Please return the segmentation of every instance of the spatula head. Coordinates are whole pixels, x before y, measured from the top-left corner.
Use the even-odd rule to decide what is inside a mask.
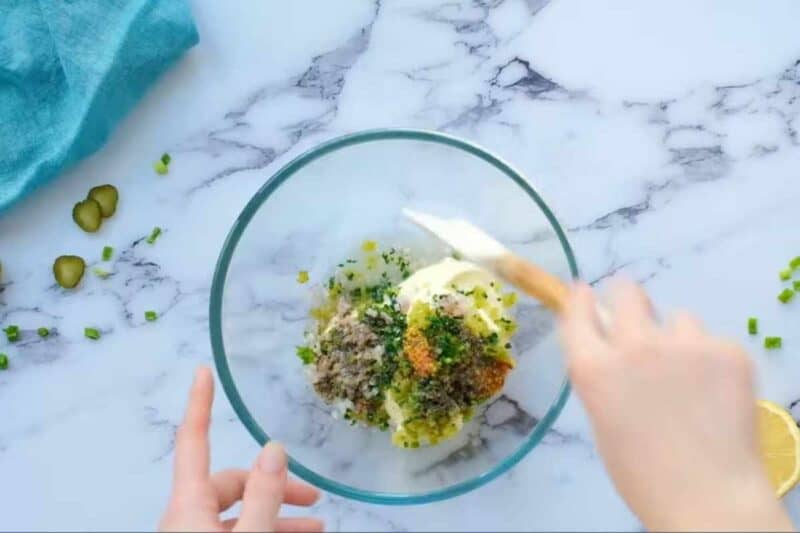
[[[403,209],[404,215],[419,226],[423,228],[461,254],[464,258],[482,265],[491,265],[499,258],[509,253],[503,245],[478,227],[462,219],[446,219],[408,209]]]

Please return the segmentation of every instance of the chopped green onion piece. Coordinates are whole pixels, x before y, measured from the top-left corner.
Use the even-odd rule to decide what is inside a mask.
[[[37,328],[37,332],[40,337],[45,338],[49,336],[50,332],[48,328],[44,327]]]
[[[85,338],[86,337],[93,340],[97,340],[99,339],[101,335],[99,331],[97,329],[93,328],[88,328],[88,327],[84,329]]]
[[[313,350],[309,347],[305,346],[296,346],[296,353],[304,365],[314,362],[316,355]]]
[[[103,248],[102,255],[102,260],[104,261],[108,261],[112,258],[114,249],[110,246],[106,246]]]
[[[153,165],[154,170],[157,174],[162,175],[166,175],[168,172],[168,166],[161,160],[157,160]]]
[[[3,353],[0,353],[0,370],[5,370],[8,368],[9,364],[9,360],[7,354]]]
[[[111,276],[111,272],[102,269],[97,267],[93,267],[92,271],[95,275],[102,279],[106,279]]]
[[[748,320],[748,333],[751,335],[756,335],[758,332],[758,322],[757,318],[751,316]]]
[[[764,342],[764,347],[767,349],[778,349],[782,347],[782,337],[765,337]]]
[[[795,280],[793,283],[793,288],[796,292],[800,292],[800,280]]]
[[[792,269],[788,268],[784,269],[779,272],[779,277],[781,281],[786,281],[792,278]]]
[[[794,270],[800,268],[800,256],[796,256],[791,260],[789,264],[790,268]]]
[[[778,300],[785,304],[789,302],[794,297],[795,293],[793,289],[787,288],[786,287],[778,296]]]
[[[309,280],[309,274],[307,271],[303,270],[304,271],[299,271],[297,275],[297,282],[300,284],[304,284],[308,282]]]
[[[158,315],[155,311],[149,310],[150,311],[145,311],[144,315],[146,321],[150,321],[151,322],[157,320],[158,316]]]
[[[156,240],[160,235],[162,231],[160,227],[155,227],[152,231],[148,238],[146,239],[149,244],[154,244]]]
[[[3,330],[6,334],[7,340],[10,342],[16,342],[20,338],[19,331],[19,326],[15,325],[10,325]]]
[[[162,154],[160,161],[161,160],[165,165],[169,165],[171,161],[171,156],[167,153]]]

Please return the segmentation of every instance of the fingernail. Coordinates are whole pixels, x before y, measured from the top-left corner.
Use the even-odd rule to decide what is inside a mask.
[[[258,464],[262,471],[271,474],[275,474],[279,473],[286,468],[286,455],[281,445],[274,442],[269,442],[263,449],[258,460]]]

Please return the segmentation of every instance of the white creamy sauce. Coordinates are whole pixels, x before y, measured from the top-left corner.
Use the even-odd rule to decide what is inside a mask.
[[[401,306],[406,312],[417,302],[433,303],[434,296],[458,294],[458,291],[469,291],[478,286],[484,287],[490,302],[499,297],[498,292],[490,285],[495,279],[491,274],[477,265],[467,261],[446,258],[441,261],[419,270],[399,285],[398,299]],[[483,319],[491,331],[498,331],[499,327],[484,310],[477,310],[477,314]]]

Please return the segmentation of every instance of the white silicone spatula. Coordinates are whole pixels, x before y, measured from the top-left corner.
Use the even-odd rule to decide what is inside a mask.
[[[531,262],[513,253],[492,237],[479,228],[464,220],[458,219],[446,219],[404,208],[404,215],[421,227],[425,229],[471,261],[495,273],[500,277],[538,300],[545,306],[559,315],[566,304],[568,289],[563,281]]]

